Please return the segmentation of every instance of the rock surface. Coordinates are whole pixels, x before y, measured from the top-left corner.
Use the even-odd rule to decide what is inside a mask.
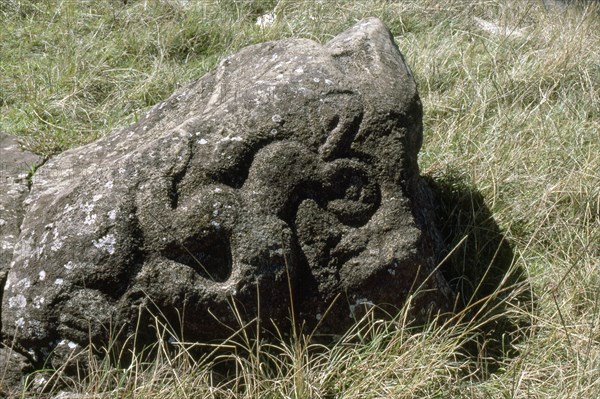
[[[30,152],[21,149],[16,137],[0,132],[0,282],[3,287],[13,254],[14,248],[19,236],[21,223],[24,215],[24,207],[23,202],[29,192],[29,178],[32,171],[42,162],[42,158]]]
[[[117,325],[124,336],[137,332],[141,341],[154,339],[145,308],[163,315],[176,326],[182,319],[184,339],[202,341],[225,338],[241,326],[233,307],[245,322],[259,316],[264,328],[288,326],[292,296],[296,321],[323,334],[342,334],[363,307],[376,304],[393,309],[401,306],[416,286],[429,291],[415,299],[415,315],[446,309],[452,296],[440,273],[434,271],[436,262],[426,209],[429,199],[419,177],[417,154],[422,143],[421,106],[413,77],[387,28],[378,20],[370,17],[323,45],[304,39],[270,42],[249,47],[222,61],[212,72],[184,87],[148,112],[138,123],[95,142],[56,156],[37,171],[4,289],[2,308],[2,330],[5,342],[13,342],[36,368],[48,361],[59,362],[63,351],[105,341]]]
[[[29,176],[33,169],[42,162],[41,157],[21,149],[15,137],[0,132],[0,286],[4,286],[16,243],[19,236],[21,223],[24,215],[24,208],[23,203],[29,191]],[[0,397],[6,394],[6,387],[4,382],[18,380],[21,374],[32,370],[25,357],[11,350],[0,346],[0,370],[2,370],[0,381]],[[2,365],[9,363],[13,366],[5,369]],[[2,291],[0,291],[0,300],[2,297]]]

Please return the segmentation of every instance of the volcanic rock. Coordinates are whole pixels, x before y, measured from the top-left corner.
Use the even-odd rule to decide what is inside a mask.
[[[412,312],[415,318],[448,308],[452,293],[437,270],[431,221],[426,219],[432,202],[418,174],[417,155],[422,143],[422,109],[413,77],[387,28],[377,18],[367,18],[323,45],[302,38],[253,45],[223,60],[212,72],[186,86],[150,110],[139,122],[83,147],[69,150],[49,160],[35,174],[19,236],[13,251],[2,301],[2,332],[5,339],[36,367],[61,363],[65,350],[100,344],[138,334],[138,343],[156,339],[151,316],[164,317],[187,342],[220,340],[233,334],[243,323],[257,319],[266,331],[289,331],[290,319],[321,336],[342,334],[366,308],[377,304],[384,311],[394,312],[418,289],[422,294],[414,298]]]

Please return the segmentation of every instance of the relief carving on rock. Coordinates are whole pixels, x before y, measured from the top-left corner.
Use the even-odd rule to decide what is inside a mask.
[[[184,339],[206,341],[228,337],[240,324],[231,308],[235,305],[246,320],[260,316],[265,327],[289,323],[292,298],[298,321],[325,334],[338,334],[353,323],[356,309],[372,304],[401,307],[414,287],[433,289],[415,312],[440,310],[449,303],[450,291],[435,268],[435,255],[426,226],[414,217],[419,198],[411,195],[420,180],[416,158],[422,139],[421,108],[414,80],[385,25],[373,18],[363,21],[324,45],[303,39],[266,43],[250,47],[222,61],[214,71],[186,86],[152,110],[136,124],[83,147],[68,151],[50,160],[35,176],[19,240],[12,257],[2,305],[3,335],[34,363],[42,365],[61,346],[76,348],[90,342],[107,342],[111,326],[120,325],[122,334],[148,333],[143,308],[159,312],[175,324],[183,320]]]

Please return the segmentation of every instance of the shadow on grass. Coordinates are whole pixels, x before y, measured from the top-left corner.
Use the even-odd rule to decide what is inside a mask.
[[[441,236],[442,272],[456,294],[455,313],[461,315],[460,320],[472,326],[473,336],[463,348],[466,356],[476,362],[478,370],[485,376],[498,371],[506,361],[518,355],[516,345],[527,336],[531,323],[528,316],[534,303],[524,270],[515,264],[515,254],[504,233],[494,219],[492,212],[487,206],[483,195],[465,178],[456,173],[449,173],[440,177],[423,176],[437,198],[437,206],[435,213]]]

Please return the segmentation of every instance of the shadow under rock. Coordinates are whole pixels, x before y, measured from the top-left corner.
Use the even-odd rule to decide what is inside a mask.
[[[483,195],[465,178],[456,173],[449,173],[442,176],[423,176],[436,198],[435,216],[441,237],[441,271],[456,294],[455,313],[460,321],[476,327],[462,349],[469,359],[476,362],[477,370],[485,376],[498,371],[506,361],[518,355],[517,345],[528,335],[531,325],[528,315],[534,305],[534,300],[524,269],[515,265],[515,254],[504,233],[494,219],[491,211],[487,206]]]

